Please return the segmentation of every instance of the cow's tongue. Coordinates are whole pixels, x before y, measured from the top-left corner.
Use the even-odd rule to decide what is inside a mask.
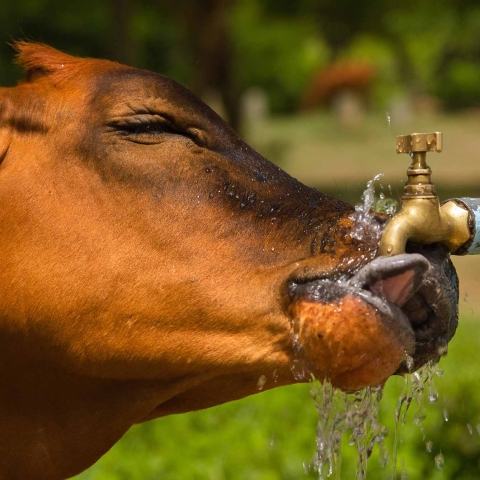
[[[368,290],[376,295],[385,299],[399,307],[403,306],[419,288],[430,265],[424,256],[417,254],[403,254],[392,257],[378,257],[361,269],[347,282],[352,286]]]

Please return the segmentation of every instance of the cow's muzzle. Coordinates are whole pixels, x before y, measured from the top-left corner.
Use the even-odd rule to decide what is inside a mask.
[[[382,384],[392,373],[405,373],[407,356],[413,356],[415,369],[431,360],[436,361],[444,353],[446,344],[452,337],[457,324],[458,284],[455,272],[446,252],[440,248],[430,248],[417,253],[377,258],[362,268],[350,278],[320,279],[302,283],[291,282],[289,289],[291,300],[289,311],[292,321],[293,338],[296,360],[302,361],[306,371],[321,379],[327,378],[335,385],[345,390],[354,390],[365,386]]]

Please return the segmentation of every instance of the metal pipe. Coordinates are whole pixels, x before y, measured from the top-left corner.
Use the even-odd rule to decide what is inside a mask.
[[[471,240],[467,246],[466,244],[466,249],[465,254],[471,255],[475,255],[480,254],[480,198],[476,198],[464,197],[465,198],[451,199],[460,204],[463,208],[469,212],[469,223],[471,234]]]

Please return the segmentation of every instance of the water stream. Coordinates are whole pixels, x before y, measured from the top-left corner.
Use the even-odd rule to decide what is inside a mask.
[[[358,455],[356,471],[356,479],[365,479],[367,472],[367,461],[377,443],[380,451],[380,456],[383,466],[388,465],[388,453],[383,440],[388,434],[388,430],[378,421],[378,411],[383,389],[379,387],[367,388],[353,394],[347,394],[333,388],[328,381],[322,385],[316,384],[312,387],[311,392],[319,416],[317,427],[317,448],[314,460],[309,467],[313,467],[319,474],[319,479],[323,480],[335,474],[335,479],[340,479],[341,469],[341,441],[344,435],[348,433],[348,444],[355,447]]]
[[[348,435],[348,444],[355,447],[357,455],[355,479],[362,480],[367,478],[368,461],[374,449],[378,449],[378,458],[381,466],[391,471],[391,480],[408,478],[403,460],[398,466],[398,452],[403,440],[403,433],[407,420],[407,414],[413,402],[416,408],[413,418],[413,423],[419,430],[428,452],[432,452],[433,448],[432,442],[427,440],[423,423],[428,415],[424,404],[437,402],[438,396],[434,382],[435,375],[441,376],[441,372],[436,365],[428,364],[415,372],[404,376],[403,387],[394,411],[395,421],[392,452],[388,451],[385,441],[390,432],[379,420],[379,406],[384,391],[380,386],[367,388],[353,394],[347,394],[336,389],[326,380],[322,385],[317,382],[312,383],[311,392],[318,414],[316,445],[316,454],[311,464],[305,465],[306,472],[313,468],[318,474],[319,480],[324,480],[330,477],[336,480],[341,479],[341,459],[342,439]],[[356,223],[350,235],[356,239],[372,238],[381,239],[381,227],[374,221],[372,212],[394,215],[396,208],[396,202],[381,193],[377,196],[375,190],[375,183],[379,181],[383,174],[379,174],[367,183],[367,187],[362,196],[362,202],[355,206],[355,211],[350,218]],[[435,463],[438,469],[443,467],[443,456],[440,451],[435,457]],[[413,359],[409,363],[407,357],[407,365],[413,365]]]
[[[407,423],[407,412],[413,408],[413,424],[419,431],[428,452],[432,453],[433,447],[432,442],[427,439],[423,423],[427,416],[426,403],[436,403],[438,396],[434,382],[434,376],[440,376],[441,372],[436,365],[428,364],[416,372],[405,375],[403,389],[399,397],[393,414],[395,418],[393,436],[393,446],[390,452],[385,440],[391,434],[379,417],[379,408],[383,393],[382,387],[369,387],[353,394],[348,394],[336,389],[327,381],[322,384],[313,381],[311,392],[318,414],[316,445],[316,452],[312,463],[304,465],[306,471],[316,470],[319,480],[333,479],[340,480],[342,467],[342,448],[355,448],[357,460],[355,480],[363,480],[367,478],[368,460],[375,448],[381,468],[385,468],[386,476],[390,471],[392,480],[408,478],[403,461],[398,462],[398,453],[403,443],[404,430]],[[438,468],[442,468],[444,459],[442,453],[438,452],[433,460]]]

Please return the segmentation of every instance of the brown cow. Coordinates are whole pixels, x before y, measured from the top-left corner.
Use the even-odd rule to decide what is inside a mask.
[[[307,87],[300,104],[300,111],[307,111],[331,104],[341,93],[350,92],[354,93],[362,100],[366,102],[376,77],[376,69],[372,64],[359,61],[343,60],[329,65],[323,70],[317,73],[313,78]]]
[[[256,393],[258,378],[267,378],[265,389],[309,379],[310,373],[347,390],[380,383],[398,369],[407,352],[413,354],[417,365],[438,357],[438,347],[452,337],[456,324],[456,278],[446,254],[439,249],[375,260],[378,238],[359,240],[350,235],[352,207],[301,184],[256,153],[193,94],[166,77],[103,60],[73,58],[44,45],[18,43],[19,60],[26,72],[26,81],[16,87],[0,89],[0,340],[0,376],[2,383],[0,401],[0,478],[61,479],[83,471],[105,453],[133,424],[165,415],[203,408]]]

